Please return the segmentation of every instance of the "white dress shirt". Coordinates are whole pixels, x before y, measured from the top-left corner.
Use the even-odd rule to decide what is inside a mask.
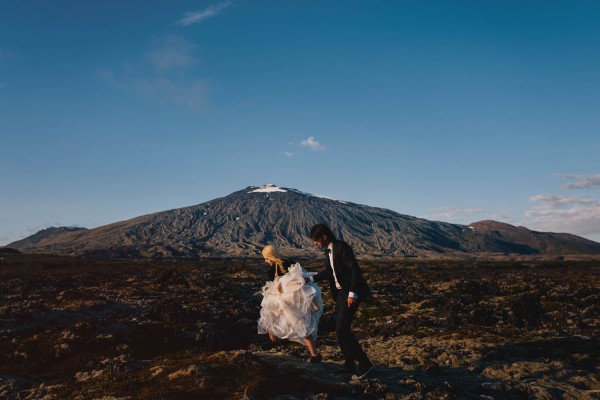
[[[341,289],[341,285],[338,282],[334,267],[333,252],[333,243],[330,243],[328,247],[327,248],[327,252],[329,259],[331,267],[332,267],[333,275],[335,283],[337,289]]]

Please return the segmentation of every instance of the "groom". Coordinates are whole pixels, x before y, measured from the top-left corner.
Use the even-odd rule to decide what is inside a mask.
[[[317,224],[311,228],[311,237],[315,245],[326,250],[326,268],[312,277],[315,282],[329,280],[332,295],[336,303],[335,317],[336,321],[336,331],[341,351],[345,360],[343,373],[353,373],[352,380],[364,379],[372,370],[374,366],[351,331],[351,325],[359,305],[370,293],[367,283],[363,277],[360,269],[351,247],[343,241],[337,240],[330,229],[322,224]],[[358,360],[358,367],[354,364]]]

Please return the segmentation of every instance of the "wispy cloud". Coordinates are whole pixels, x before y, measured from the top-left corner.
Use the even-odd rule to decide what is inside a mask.
[[[319,142],[313,137],[312,136],[300,142],[300,145],[314,151],[322,151],[326,150],[326,147]]]
[[[146,53],[145,58],[147,61],[157,69],[163,71],[175,68],[188,67],[194,65],[198,61],[193,54],[196,48],[196,46],[184,38],[177,36],[168,36],[161,39],[155,48]]]
[[[131,92],[146,97],[151,97],[161,102],[172,102],[184,105],[191,109],[196,111],[204,109],[209,91],[209,84],[207,80],[198,78],[192,76],[193,71],[186,69],[198,61],[194,56],[195,45],[181,37],[169,36],[159,40],[157,46],[143,55],[141,61],[134,63],[125,63],[121,71],[115,71],[104,69],[98,70],[98,76],[113,87],[126,92]]]
[[[563,187],[567,189],[577,189],[592,188],[596,187],[600,188],[600,174],[586,175],[564,174],[558,174],[562,177],[571,181],[571,182],[564,185]]]
[[[448,221],[456,220],[465,216],[480,213],[484,210],[480,208],[471,208],[465,209],[445,207],[439,207],[439,208],[428,209],[429,214],[425,217],[429,219]]]
[[[14,231],[11,229],[7,230],[7,231],[0,233],[0,246],[3,246],[8,244],[19,239],[15,239],[16,236]],[[0,218],[0,223],[4,226],[6,226],[6,221],[2,218]]]
[[[533,209],[525,212],[525,217],[528,219],[523,223],[532,229],[543,231],[560,232],[567,232],[579,235],[585,235],[589,236],[600,235],[600,201],[590,198],[558,196],[543,194],[530,197],[530,201],[537,204]]]
[[[11,61],[16,59],[16,57],[14,53],[3,48],[0,48],[0,62],[5,61]]]
[[[155,98],[162,102],[175,102],[184,105],[193,110],[199,111],[204,109],[209,89],[209,85],[207,81],[198,79],[184,82],[177,82],[173,79],[161,77],[138,77],[132,76],[116,77],[112,71],[105,70],[101,70],[97,72],[101,78],[114,87],[121,90]]]
[[[509,208],[503,208],[505,209],[500,209],[490,214],[485,216],[483,219],[489,220],[493,220],[502,222],[515,225],[519,225],[520,223],[521,222],[515,220],[514,216],[508,214],[513,210]]]
[[[282,153],[284,154],[282,155],[285,155],[287,157],[293,157],[294,155],[294,153],[292,152],[286,151]]]
[[[177,25],[186,26],[194,24],[199,23],[205,20],[216,16],[220,14],[225,8],[229,7],[233,3],[230,1],[226,1],[221,3],[213,5],[201,11],[185,13],[183,18],[177,21]]]
[[[184,105],[193,110],[203,110],[206,104],[206,96],[209,90],[207,81],[203,80],[194,80],[183,83],[176,82],[170,79],[164,78],[150,78],[148,79],[138,79],[133,83],[133,87],[137,92],[150,95],[163,100],[171,100]]]
[[[595,199],[589,198],[574,197],[558,196],[545,194],[541,194],[530,197],[531,202],[541,203],[540,207],[551,210],[560,209],[566,208],[574,206],[584,206],[584,207],[596,204],[599,202]]]

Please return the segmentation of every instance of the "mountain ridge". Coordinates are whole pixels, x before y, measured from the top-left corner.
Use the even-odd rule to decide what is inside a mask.
[[[353,203],[268,184],[259,187],[250,186],[225,196],[196,205],[149,214],[91,229],[79,228],[51,228],[5,246],[26,252],[81,256],[114,257],[147,257],[258,256],[265,244],[273,244],[285,254],[292,256],[312,256],[319,253],[309,236],[310,227],[316,223],[326,223],[337,236],[351,244],[358,255],[400,256],[433,253],[486,253],[553,254],[600,254],[600,244],[574,235],[538,232],[495,221],[482,221],[467,225],[428,220],[399,213],[391,210]]]

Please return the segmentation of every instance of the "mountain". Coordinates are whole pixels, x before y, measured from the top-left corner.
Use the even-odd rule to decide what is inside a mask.
[[[480,238],[485,238],[485,242],[492,240],[498,243],[507,243],[508,247],[517,245],[523,247],[522,253],[528,253],[530,248],[532,253],[549,254],[574,254],[597,253],[597,248],[600,244],[568,233],[557,233],[532,231],[524,227],[516,227],[505,223],[489,220],[469,224],[469,226],[479,233],[483,234]]]
[[[87,228],[73,227],[49,227],[51,228],[44,229],[28,237],[18,241],[13,242],[5,247],[7,248],[20,249],[25,249],[35,247],[37,243],[55,235],[66,232],[87,231]]]
[[[600,244],[574,235],[538,232],[493,221],[481,221],[468,226],[427,220],[397,213],[393,211],[309,194],[297,190],[269,185],[258,187],[251,186],[226,196],[197,205],[142,216],[93,229],[75,228],[50,228],[7,246],[24,252],[101,257],[188,257],[209,256],[257,256],[265,245],[272,244],[289,256],[316,255],[318,251],[309,238],[310,227],[316,223],[327,223],[337,236],[351,244],[357,253],[363,255],[414,255],[430,253],[497,253],[544,254],[600,253]]]

